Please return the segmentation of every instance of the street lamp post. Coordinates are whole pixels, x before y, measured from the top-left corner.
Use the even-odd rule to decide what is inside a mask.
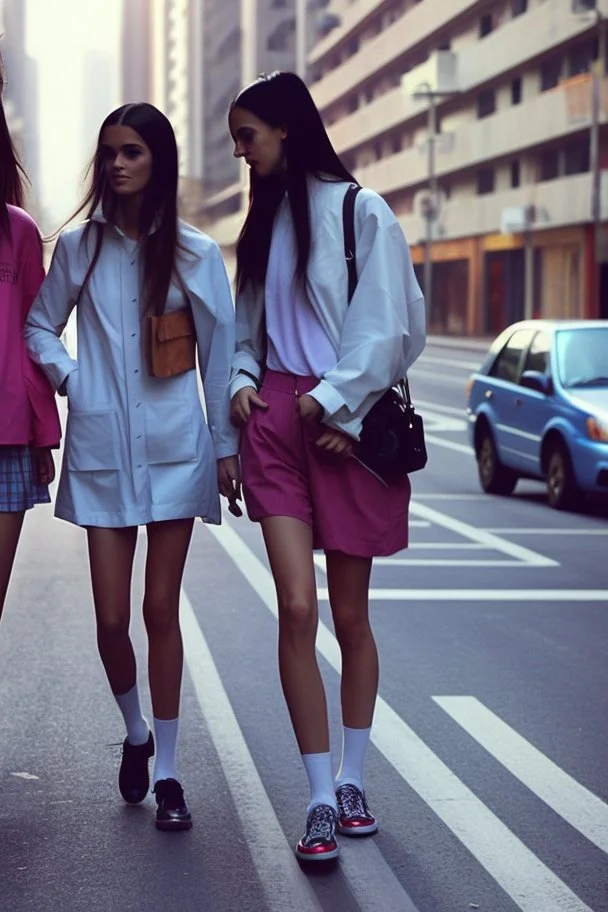
[[[433,88],[430,83],[426,82],[418,86],[413,95],[414,100],[424,100],[428,101],[427,142],[427,174],[429,195],[424,208],[425,226],[424,279],[423,277],[424,293],[427,307],[431,307],[433,288],[433,260],[432,255],[433,233],[433,225],[436,220],[438,212],[438,188],[436,168],[436,152],[438,136],[437,127],[437,100],[456,95],[458,91],[438,90]]]
[[[599,305],[600,279],[600,264],[603,259],[601,220],[601,180],[600,135],[602,85],[605,72],[606,44],[606,20],[601,11],[595,8],[598,34],[598,59],[593,67],[592,82],[592,108],[590,138],[590,166],[592,177],[592,217],[594,229],[594,255],[596,295],[596,301]]]

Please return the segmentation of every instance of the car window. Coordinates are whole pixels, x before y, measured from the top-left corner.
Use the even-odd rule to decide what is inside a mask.
[[[489,376],[514,383],[518,382],[521,372],[523,361],[523,357],[529,345],[533,335],[533,330],[524,329],[515,331],[496,359],[489,372]]]
[[[524,366],[524,371],[537,371],[546,375],[549,371],[549,356],[551,341],[551,337],[549,333],[543,332],[537,332],[533,339],[527,354]]]
[[[558,372],[562,385],[567,388],[608,385],[608,327],[595,327],[560,330],[557,334],[557,354]]]

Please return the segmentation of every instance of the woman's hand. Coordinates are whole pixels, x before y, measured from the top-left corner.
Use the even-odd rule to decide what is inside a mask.
[[[321,420],[324,410],[320,403],[311,396],[307,394],[303,394],[298,400],[300,417],[306,421],[317,422]]]
[[[328,427],[321,435],[316,442],[317,446],[327,453],[339,456],[346,458],[351,456],[353,452],[354,440],[347,435],[335,429]]]
[[[254,387],[248,386],[238,391],[232,398],[230,415],[232,423],[238,426],[246,423],[250,418],[253,408],[268,409],[268,404],[261,399]]]
[[[238,517],[242,516],[242,511],[237,503],[241,498],[241,478],[239,461],[237,456],[231,456],[217,460],[217,466],[218,484],[220,492],[228,500],[230,513]]]
[[[36,483],[40,485],[49,485],[54,481],[55,475],[55,467],[51,449],[46,447],[42,448],[33,448],[32,452],[33,456],[33,461]]]

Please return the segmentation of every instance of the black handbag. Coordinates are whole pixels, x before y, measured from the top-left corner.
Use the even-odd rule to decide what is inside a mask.
[[[422,418],[416,413],[411,399],[408,380],[404,378],[387,390],[364,418],[356,455],[362,463],[388,483],[423,468],[427,462],[427,455]],[[357,286],[355,223],[355,203],[360,187],[352,184],[346,191],[343,207],[344,248],[348,271],[348,299],[349,305]]]

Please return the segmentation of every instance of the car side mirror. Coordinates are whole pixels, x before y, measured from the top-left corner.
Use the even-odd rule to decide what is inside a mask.
[[[529,370],[524,371],[520,379],[520,385],[524,387],[535,391],[547,396],[552,394],[553,390],[553,386],[551,378],[540,371]]]

